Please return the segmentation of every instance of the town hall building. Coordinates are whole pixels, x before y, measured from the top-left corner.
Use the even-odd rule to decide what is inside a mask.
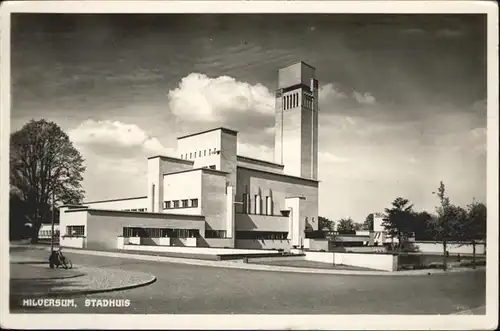
[[[275,132],[274,161],[270,162],[238,154],[238,132],[221,127],[178,137],[176,155],[156,155],[148,158],[147,186],[144,196],[113,200],[86,202],[77,206],[62,206],[60,222],[60,245],[64,246],[100,249],[120,248],[126,244],[208,247],[286,249],[303,246],[306,232],[318,230],[318,82],[315,77],[315,69],[304,62],[298,62],[279,70],[275,104]]]

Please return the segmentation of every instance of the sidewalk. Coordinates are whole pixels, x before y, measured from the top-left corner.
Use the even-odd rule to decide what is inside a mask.
[[[152,283],[156,280],[155,276],[146,273],[126,271],[117,269],[103,268],[96,268],[81,266],[76,266],[72,269],[50,269],[48,265],[45,261],[33,261],[33,259],[13,256],[11,259],[10,266],[10,294],[14,297],[37,297],[66,296],[108,292],[129,289],[147,285]]]
[[[485,269],[484,267],[478,268],[474,270],[470,268],[456,268],[445,271],[437,269],[409,270],[393,272],[379,271],[365,271],[353,270],[331,269],[323,269],[265,265],[258,264],[244,263],[240,260],[236,261],[221,261],[199,260],[180,258],[169,257],[154,255],[148,255],[133,253],[112,252],[102,251],[94,251],[90,250],[65,248],[64,251],[68,253],[122,258],[138,260],[183,264],[200,266],[228,268],[250,270],[264,271],[305,273],[318,274],[343,275],[376,276],[418,276],[463,272],[472,272]]]

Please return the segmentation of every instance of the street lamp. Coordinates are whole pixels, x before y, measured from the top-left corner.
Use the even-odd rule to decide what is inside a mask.
[[[54,235],[55,213],[55,184],[52,190],[52,207],[51,205],[52,210],[51,227],[51,257],[54,251]]]

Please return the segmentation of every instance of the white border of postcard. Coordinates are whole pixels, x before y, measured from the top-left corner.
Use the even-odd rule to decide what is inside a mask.
[[[5,1],[0,6],[1,42],[0,60],[1,64],[1,100],[1,198],[2,202],[0,228],[4,238],[1,242],[1,298],[0,307],[2,327],[20,329],[68,329],[72,328],[119,329],[312,329],[337,329],[352,330],[359,329],[390,330],[401,329],[420,330],[426,329],[451,330],[496,329],[498,321],[498,141],[498,7],[494,1],[484,1]],[[487,24],[488,83],[487,92],[488,122],[487,149],[487,203],[488,209],[486,315],[479,316],[455,315],[434,315],[429,316],[415,315],[180,315],[70,314],[9,314],[8,286],[9,282],[8,213],[5,202],[9,200],[8,191],[8,141],[10,134],[10,14],[15,12],[34,13],[220,13],[390,13],[435,13],[452,14],[483,13],[488,15]]]

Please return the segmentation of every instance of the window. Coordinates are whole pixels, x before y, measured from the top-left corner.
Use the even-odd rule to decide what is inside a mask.
[[[188,199],[183,199],[182,202],[182,207],[187,208],[188,206]]]
[[[257,195],[255,195],[254,198],[254,214],[260,214],[260,197]]]
[[[236,231],[236,239],[240,239],[261,240],[286,240],[288,235],[288,232],[274,232],[254,231]]]
[[[215,170],[216,168],[216,166],[214,165],[210,165],[209,168]]]
[[[85,226],[81,225],[76,225],[78,226],[73,225],[71,226],[67,226],[66,229],[66,235],[69,236],[75,236],[73,237],[80,236],[84,236],[84,230]]]
[[[199,150],[199,155],[197,156],[201,157],[202,152],[200,151]]]
[[[199,230],[197,229],[166,229],[166,236],[173,238],[190,238],[199,237]]]
[[[209,149],[209,153],[207,154],[211,155],[211,149]]]
[[[207,152],[206,154],[206,150],[204,150],[204,156],[206,156]]]
[[[171,209],[172,207],[172,202],[170,201],[165,201],[164,204],[164,209]]]
[[[180,201],[178,200],[174,200],[173,203],[173,208],[179,208],[179,205]]]
[[[273,215],[273,214],[272,198],[269,196],[266,197],[266,198],[266,214],[269,215]]]
[[[196,208],[194,207],[198,207],[198,199],[191,199],[191,207]]]
[[[226,230],[205,230],[205,238],[218,238],[222,239],[227,238],[227,234]]]
[[[192,153],[190,151],[189,156],[190,160],[192,157]]]

